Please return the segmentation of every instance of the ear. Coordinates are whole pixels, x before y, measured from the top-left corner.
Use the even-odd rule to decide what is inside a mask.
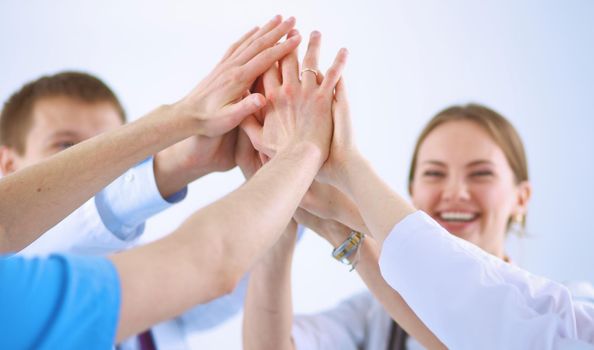
[[[517,200],[515,209],[514,214],[526,215],[529,201],[531,197],[532,191],[532,187],[529,181],[523,181],[518,184]]]
[[[10,174],[16,171],[17,169],[18,156],[17,152],[13,149],[6,146],[0,146],[0,172],[5,176]]]

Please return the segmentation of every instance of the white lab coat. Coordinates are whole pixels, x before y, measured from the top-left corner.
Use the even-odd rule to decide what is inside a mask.
[[[419,317],[447,347],[454,349],[564,349],[585,348],[594,349],[594,303],[591,297],[580,298],[573,297],[568,288],[558,283],[536,276],[492,256],[472,244],[450,234],[425,213],[419,211],[410,215],[396,225],[384,242],[380,259],[380,266],[383,277],[406,301]]]

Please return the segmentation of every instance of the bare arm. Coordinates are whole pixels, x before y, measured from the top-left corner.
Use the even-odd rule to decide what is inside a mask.
[[[428,349],[445,349],[445,347],[422,322],[397,292],[388,285],[381,275],[378,262],[379,258],[379,248],[377,242],[371,237],[367,237],[360,248],[359,259],[356,269],[368,288],[385,309],[396,322],[412,336]],[[323,219],[316,217],[302,209],[298,209],[295,216],[298,222],[310,228],[319,234],[329,242],[332,246],[337,247],[345,241],[351,230],[346,226],[338,222],[331,220]]]
[[[261,29],[255,28],[230,47],[224,58],[198,86],[179,102],[167,107],[161,107],[147,116],[116,131],[88,140],[41,163],[0,179],[0,192],[2,196],[0,203],[0,252],[16,251],[22,249],[87,200],[128,168],[151,154],[193,135],[214,138],[223,136],[233,129],[248,115],[261,108],[266,102],[261,94],[246,95],[247,88],[271,65],[299,45],[300,37],[295,37],[276,46],[277,41],[294,26],[294,18],[280,23],[280,18],[276,17]]]
[[[177,117],[172,107],[161,107],[143,118],[107,134],[100,135],[56,155],[50,159],[0,179],[0,192],[2,196],[0,203],[0,251],[5,252],[20,250],[58,222],[126,170],[151,154],[180,140],[191,135],[192,130],[196,130],[196,120]],[[163,130],[163,134],[157,134],[153,130]]]
[[[369,230],[365,224],[359,212],[356,204],[346,195],[332,185],[325,184],[315,180],[301,202],[300,207],[306,210],[312,214],[323,219],[329,219],[337,221],[360,232],[369,234]]]
[[[294,345],[291,339],[293,317],[291,287],[291,275],[292,261],[296,238],[296,223],[292,221],[276,244],[256,266],[252,269],[244,308],[243,331],[243,343],[244,349],[262,349],[287,350],[294,349]]]
[[[367,160],[357,153],[353,153],[343,164],[338,174],[338,180],[335,184],[355,202],[370,232],[373,236],[380,246],[385,238],[397,223],[416,210],[415,208],[399,195],[390,188],[375,172]]]
[[[155,323],[177,315],[187,308],[212,299],[232,290],[239,280],[276,241],[285,228],[302,198],[328,155],[332,132],[331,106],[334,88],[346,63],[346,52],[341,49],[323,85],[309,84],[299,82],[296,64],[296,53],[289,54],[290,61],[283,61],[282,69],[283,83],[272,81],[276,88],[265,91],[270,102],[267,107],[273,113],[266,118],[279,133],[275,137],[279,151],[246,184],[224,198],[192,215],[175,233],[156,243],[117,255],[112,257],[122,281],[122,304],[118,340],[142,330]],[[271,64],[263,77],[267,80],[278,78],[277,65]],[[287,39],[288,43],[299,36],[293,31]],[[167,288],[147,288],[147,286],[162,286],[166,282]],[[201,276],[189,280],[183,276]],[[161,303],[162,299],[172,302]]]
[[[172,317],[197,304],[211,300],[231,291],[239,280],[278,238],[285,227],[320,166],[321,153],[309,145],[296,145],[285,152],[281,152],[267,164],[244,185],[224,198],[192,215],[171,235],[154,243],[112,256],[113,261],[119,273],[122,287],[122,299],[120,321],[118,329],[118,341],[138,332],[158,322]]]

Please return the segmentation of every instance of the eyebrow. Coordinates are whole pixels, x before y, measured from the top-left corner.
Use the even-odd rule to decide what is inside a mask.
[[[494,163],[488,160],[476,160],[467,164],[466,167],[471,167],[479,165],[493,165]],[[427,164],[439,166],[443,167],[447,167],[446,163],[441,161],[435,160],[430,160],[422,162],[422,164]]]
[[[439,166],[446,167],[446,164],[443,162],[435,160],[430,160],[422,162],[422,164],[428,164],[435,165]]]
[[[51,134],[47,137],[46,141],[49,141],[56,138],[63,137],[73,137],[78,138],[79,136],[79,134],[73,131],[65,130],[61,130],[63,131],[58,131]]]
[[[487,160],[477,160],[472,162],[471,161],[468,165],[467,163],[467,167],[471,167],[479,165],[491,165],[495,164],[491,161]]]

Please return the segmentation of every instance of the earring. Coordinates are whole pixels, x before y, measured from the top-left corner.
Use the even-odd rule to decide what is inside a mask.
[[[525,215],[520,213],[516,214],[514,214],[510,219],[510,221],[508,225],[508,231],[509,233],[513,233],[520,237],[524,236],[525,234]]]
[[[520,213],[514,215],[512,220],[515,224],[522,225],[524,224],[524,215]]]

